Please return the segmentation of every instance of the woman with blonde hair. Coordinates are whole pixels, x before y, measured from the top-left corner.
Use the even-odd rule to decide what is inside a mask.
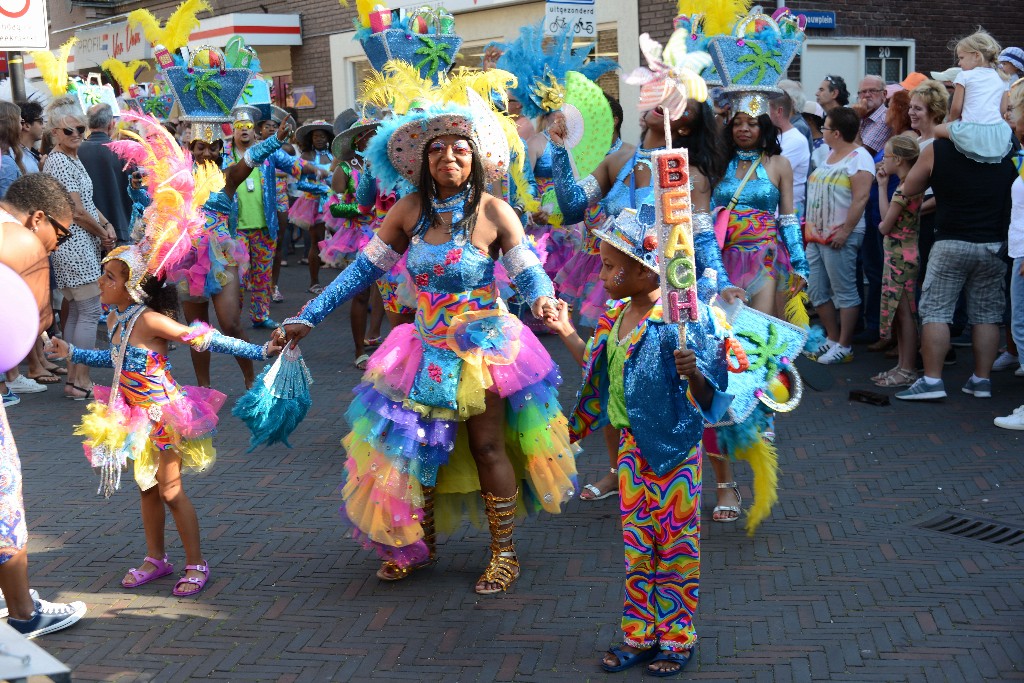
[[[935,138],[935,128],[943,122],[948,112],[949,98],[945,86],[939,81],[930,79],[921,83],[910,92],[910,103],[908,113],[911,123],[911,129],[919,135],[918,143],[921,150],[932,144]],[[935,200],[929,188],[925,193],[920,214],[918,243],[920,256],[919,282],[923,282],[929,254],[934,241],[935,219]]]
[[[45,162],[42,171],[56,178],[70,193],[74,204],[73,222],[69,227],[72,236],[52,253],[51,260],[56,286],[69,303],[63,337],[81,349],[95,349],[97,329],[101,313],[99,300],[100,248],[111,249],[116,245],[116,233],[110,222],[99,212],[93,200],[93,184],[78,155],[86,130],[85,117],[76,99],[70,95],[53,100],[47,107],[47,130],[52,134],[55,145]],[[64,397],[76,400],[92,399],[92,385],[88,365],[69,363]]]

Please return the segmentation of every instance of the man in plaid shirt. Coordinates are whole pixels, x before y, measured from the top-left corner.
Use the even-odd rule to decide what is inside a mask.
[[[862,144],[873,156],[883,149],[885,144],[892,135],[893,131],[886,123],[887,108],[884,103],[885,97],[885,82],[881,77],[874,75],[868,75],[860,83],[858,91],[858,102],[866,108],[861,122],[860,135]]]

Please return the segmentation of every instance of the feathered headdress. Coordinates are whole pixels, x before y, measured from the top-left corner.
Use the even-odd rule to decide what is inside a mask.
[[[521,175],[521,162],[525,152],[512,119],[494,108],[491,94],[503,92],[515,83],[514,76],[500,69],[481,72],[461,69],[450,77],[442,75],[436,87],[430,79],[421,77],[418,69],[400,60],[386,63],[383,73],[375,74],[364,83],[360,99],[366,108],[372,106],[393,111],[395,115],[382,123],[364,155],[371,163],[374,175],[387,190],[401,185],[408,189],[418,184],[420,167],[426,145],[434,137],[454,133],[472,139],[490,180],[502,178],[509,169],[511,152],[519,160],[518,169]]]
[[[102,63],[102,68],[109,72],[124,93],[128,93],[131,88],[136,85],[136,76],[141,68],[147,67],[148,63],[144,60],[133,60],[127,64],[119,59],[113,58],[109,58]]]
[[[77,38],[72,37],[60,47],[58,56],[48,50],[32,51],[30,54],[46,85],[54,97],[59,97],[67,93],[69,84],[68,69],[68,60],[72,48],[77,42]]]
[[[188,44],[189,36],[192,32],[199,27],[198,12],[213,10],[206,0],[184,0],[163,24],[150,12],[144,9],[134,10],[128,14],[128,22],[130,26],[141,26],[146,37],[152,44],[164,46],[171,54]]]
[[[517,80],[517,85],[510,91],[523,106],[523,115],[532,118],[560,109],[564,101],[567,72],[574,71],[581,73],[592,81],[604,74],[617,68],[618,64],[606,58],[599,58],[589,62],[587,60],[595,46],[573,49],[573,32],[567,31],[554,37],[546,47],[543,23],[521,27],[519,39],[503,46],[505,50],[497,63],[498,68],[511,72]]]
[[[147,273],[159,277],[170,271],[190,253],[193,237],[198,237],[205,229],[205,218],[200,209],[211,193],[224,188],[223,173],[212,163],[194,166],[192,158],[153,116],[126,111],[123,116],[126,120],[138,123],[144,134],[140,135],[127,130],[122,133],[131,139],[108,143],[109,147],[128,164],[133,164],[144,172],[145,184],[152,201],[143,214],[145,234],[134,248],[138,251],[120,258],[129,266],[129,291],[134,299],[141,294],[140,283]],[[144,264],[144,270],[139,271],[140,264]]]

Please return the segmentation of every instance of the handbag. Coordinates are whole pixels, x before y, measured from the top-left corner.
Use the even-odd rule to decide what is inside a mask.
[[[742,191],[755,170],[761,163],[762,156],[759,156],[748,169],[727,205],[719,208],[715,218],[714,226],[715,236],[720,249],[724,247],[727,230],[731,212],[737,204]]]

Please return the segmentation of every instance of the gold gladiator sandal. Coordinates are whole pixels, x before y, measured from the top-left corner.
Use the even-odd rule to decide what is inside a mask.
[[[390,560],[384,561],[376,573],[378,578],[385,581],[397,581],[405,578],[412,572],[432,565],[436,560],[436,528],[434,514],[434,487],[423,487],[423,514],[420,523],[424,533],[423,540],[428,548],[428,559],[423,562],[413,565],[403,567]]]
[[[488,519],[491,536],[491,551],[492,555],[489,565],[478,581],[475,590],[477,594],[488,595],[506,591],[520,575],[520,568],[512,540],[518,491],[508,499],[483,492],[485,511]],[[485,588],[481,584],[497,584],[498,588]]]

